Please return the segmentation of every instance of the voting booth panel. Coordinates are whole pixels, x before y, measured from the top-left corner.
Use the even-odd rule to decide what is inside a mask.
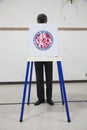
[[[55,24],[33,24],[28,27],[30,27],[29,32],[29,56],[43,57],[44,55],[44,57],[47,56],[45,57],[54,56],[58,56],[58,26]]]

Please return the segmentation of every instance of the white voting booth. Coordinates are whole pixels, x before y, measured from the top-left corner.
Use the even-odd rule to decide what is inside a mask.
[[[65,105],[66,113],[67,117],[67,121],[70,122],[70,118],[68,105],[66,92],[65,87],[63,73],[62,68],[61,59],[62,58],[58,57],[58,26],[55,24],[31,24],[29,27],[29,57],[27,57],[27,61],[25,62],[27,62],[25,78],[23,94],[22,101],[21,111],[20,116],[20,122],[24,121],[23,120],[24,108],[27,91],[27,87],[28,89],[28,97],[27,102],[28,106],[30,102],[31,84],[32,82],[33,66],[33,62],[36,61],[40,61],[38,62],[45,61],[52,61],[57,63],[58,73],[60,85],[61,94],[62,104]]]

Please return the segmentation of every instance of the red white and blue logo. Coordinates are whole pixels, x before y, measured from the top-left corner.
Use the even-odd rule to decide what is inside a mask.
[[[53,43],[53,37],[51,33],[45,30],[40,30],[42,31],[37,32],[34,37],[33,40],[33,42],[36,48],[40,50],[44,51],[52,47]]]

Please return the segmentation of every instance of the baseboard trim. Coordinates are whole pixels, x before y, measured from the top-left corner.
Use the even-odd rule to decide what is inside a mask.
[[[10,81],[6,82],[0,82],[0,85],[17,85],[24,84],[24,81]],[[65,83],[87,83],[87,80],[65,80]],[[54,79],[53,83],[59,83],[59,81],[55,80]],[[36,84],[36,81],[32,81],[32,84]],[[46,83],[45,81],[44,83]],[[28,81],[28,83],[29,83],[29,82]]]

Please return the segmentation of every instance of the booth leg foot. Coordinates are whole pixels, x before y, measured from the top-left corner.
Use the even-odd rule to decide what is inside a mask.
[[[68,119],[68,123],[72,122],[70,121],[72,120]]]
[[[23,120],[20,120],[20,122],[23,122]]]

